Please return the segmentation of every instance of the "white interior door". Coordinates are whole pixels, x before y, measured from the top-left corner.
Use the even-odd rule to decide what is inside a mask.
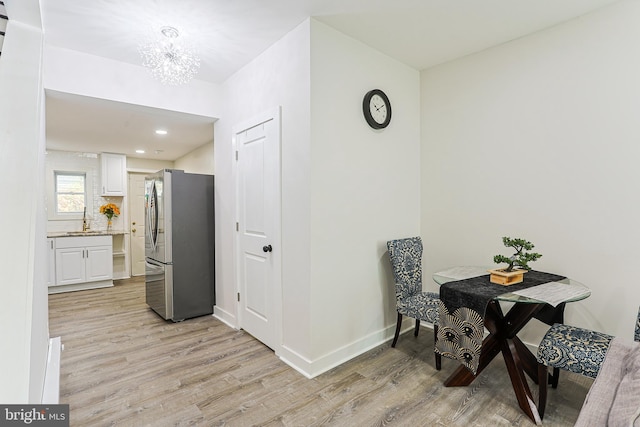
[[[279,123],[279,113],[269,114],[249,122],[250,126],[240,126],[235,135],[237,153],[238,199],[238,274],[240,303],[239,318],[240,326],[263,343],[276,351],[281,333],[280,318],[281,303],[280,290],[280,144]]]
[[[145,275],[145,229],[144,198],[145,194],[144,181],[146,174],[136,173],[129,173],[129,189],[128,189],[130,217],[130,246],[131,276],[138,276]]]

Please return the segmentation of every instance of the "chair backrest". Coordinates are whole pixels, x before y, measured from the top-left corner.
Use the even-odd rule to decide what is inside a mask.
[[[640,309],[639,309],[636,321],[635,327],[634,340],[640,342]]]
[[[422,270],[421,261],[423,249],[422,241],[420,237],[406,238],[386,242],[395,281],[396,295],[398,301],[422,292]]]

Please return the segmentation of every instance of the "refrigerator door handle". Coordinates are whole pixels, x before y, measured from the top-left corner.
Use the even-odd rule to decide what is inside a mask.
[[[165,263],[159,262],[149,258],[146,258],[145,261],[146,264],[151,267],[157,267],[164,268],[168,266],[172,266],[173,264],[172,262],[168,263]]]
[[[162,267],[162,264],[158,263],[147,258],[146,260],[145,258],[145,264],[151,267]]]
[[[158,223],[157,225],[158,217],[158,202],[156,184],[154,180],[152,183],[150,197],[149,208],[147,211],[147,227],[152,251],[155,253],[157,249],[157,231]]]

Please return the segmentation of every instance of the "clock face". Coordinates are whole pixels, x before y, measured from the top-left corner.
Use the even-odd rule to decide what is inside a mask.
[[[385,102],[380,95],[376,94],[371,97],[370,104],[369,108],[370,108],[371,115],[374,121],[379,124],[383,124],[386,120],[387,116],[387,106]]]
[[[391,106],[388,98],[384,92],[378,89],[375,89],[368,92],[363,99],[363,113],[368,124],[375,129],[381,129],[386,127],[389,125],[391,118]]]

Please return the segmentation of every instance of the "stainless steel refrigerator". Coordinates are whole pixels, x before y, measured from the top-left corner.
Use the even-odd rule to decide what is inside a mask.
[[[190,174],[181,170],[165,169],[145,178],[145,266],[146,303],[163,318],[174,322],[212,313],[215,302],[214,237],[214,179],[213,175]]]

